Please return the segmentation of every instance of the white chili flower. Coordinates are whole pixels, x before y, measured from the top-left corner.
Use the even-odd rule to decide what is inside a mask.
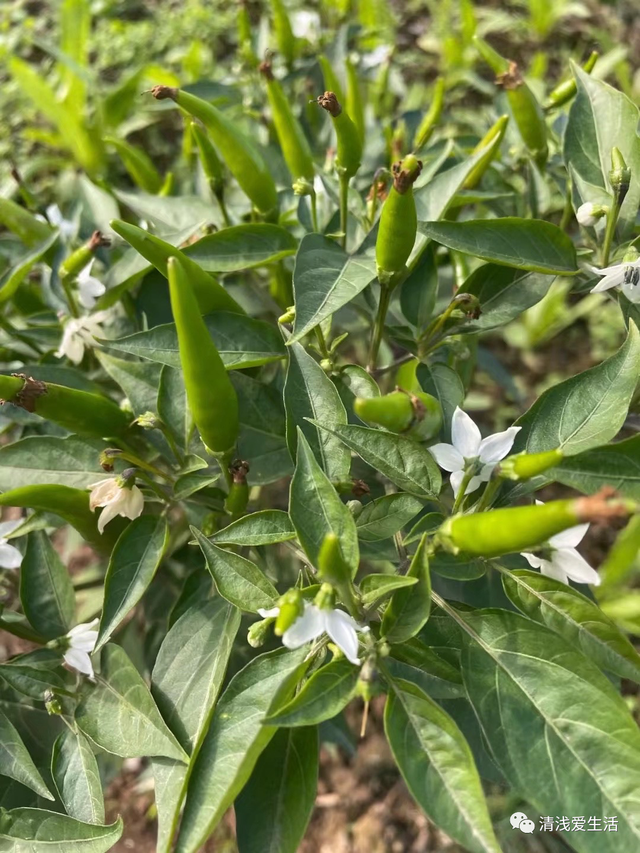
[[[452,419],[451,431],[453,444],[439,443],[428,448],[438,465],[451,474],[450,481],[456,497],[466,473],[473,468],[478,471],[471,478],[466,488],[465,494],[469,494],[476,490],[482,483],[488,481],[496,464],[508,455],[513,445],[515,438],[521,427],[513,426],[504,431],[482,439],[479,429],[472,419],[457,406]]]
[[[79,301],[82,306],[90,310],[95,306],[96,299],[105,293],[106,289],[105,285],[95,277],[91,275],[91,270],[95,259],[92,259],[88,265],[81,271],[77,277],[78,295]]]
[[[99,481],[89,486],[91,490],[90,501],[90,508],[93,512],[98,507],[104,508],[98,520],[98,530],[102,534],[107,523],[117,516],[126,517],[130,519],[134,519],[141,515],[144,504],[144,498],[139,488],[134,485],[129,486],[124,478],[116,477]]]
[[[342,610],[330,608],[320,608],[313,604],[305,602],[303,614],[285,631],[282,637],[283,644],[290,649],[296,649],[326,633],[352,664],[359,665],[357,631],[364,633],[369,631],[369,627],[359,625],[352,617]],[[258,613],[264,618],[274,618],[278,616],[279,608],[275,607],[270,609],[259,609]]]
[[[585,202],[576,210],[576,218],[579,224],[585,227],[592,227],[604,216],[608,213],[608,207],[590,202]]]
[[[601,269],[596,269],[592,271],[604,278],[591,290],[592,293],[602,292],[619,286],[629,301],[636,303],[640,302],[640,256],[636,259],[627,261]]]
[[[599,586],[601,580],[598,574],[584,559],[576,549],[589,528],[589,522],[572,527],[550,538],[546,549],[548,558],[524,551],[522,555],[532,567],[540,569],[541,573],[568,584],[568,578],[579,583],[586,583]],[[543,502],[535,501],[539,506]]]
[[[68,643],[67,648],[63,655],[65,663],[85,675],[94,678],[94,671],[90,656],[94,649],[98,635],[98,631],[94,629],[99,620],[96,618],[89,623],[81,623],[69,631],[66,636]]]
[[[46,209],[46,218],[48,222],[59,230],[60,234],[64,240],[69,240],[74,237],[77,231],[77,223],[71,220],[66,220],[57,204],[51,204]],[[40,219],[44,219],[44,217],[39,216]]]
[[[106,311],[99,311],[87,316],[68,319],[64,326],[62,339],[59,347],[55,354],[59,358],[66,357],[75,364],[79,364],[82,360],[86,348],[92,348],[96,342],[96,337],[102,337],[101,323],[105,321],[110,313]]]
[[[23,518],[17,520],[0,523],[0,568],[11,569],[16,569],[20,567],[23,557],[20,551],[14,546],[8,543],[6,537],[21,524],[23,523]]]

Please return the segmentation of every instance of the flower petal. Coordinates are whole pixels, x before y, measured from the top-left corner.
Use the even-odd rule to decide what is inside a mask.
[[[358,657],[358,640],[354,620],[347,614],[339,610],[328,610],[323,612],[326,632],[333,641],[341,650],[347,659],[352,663],[357,665],[361,662]]]
[[[295,649],[315,639],[323,633],[324,629],[324,621],[320,611],[315,605],[307,605],[304,612],[284,633],[282,637],[283,644],[288,648]]]
[[[278,606],[269,609],[261,608],[257,610],[258,614],[264,618],[276,618],[279,614],[280,609]]]
[[[598,292],[602,292],[622,284],[624,280],[624,265],[619,265],[608,269],[612,270],[602,278],[600,282],[591,289],[591,293]],[[602,274],[603,270],[601,270],[597,273]]]
[[[76,637],[71,639],[71,648],[86,652],[93,652],[98,636],[98,631],[88,631],[82,634],[81,634]]]
[[[88,630],[92,630],[99,622],[99,618],[97,617],[87,623],[80,623],[73,628],[67,633],[67,637],[71,638],[83,633]]]
[[[451,472],[462,470],[464,466],[464,460],[462,456],[453,445],[446,443],[440,443],[427,448],[434,458],[437,464],[446,471]]]
[[[479,429],[475,423],[460,407],[456,407],[452,420],[452,444],[464,458],[472,458],[477,457],[481,441],[481,435]]]
[[[22,553],[14,546],[7,543],[0,543],[0,567],[8,569],[15,569],[20,567],[23,557]]]
[[[555,562],[547,560],[541,560],[540,570],[543,575],[551,577],[568,585],[568,578],[566,572]]]
[[[535,568],[540,569],[545,561],[541,558],[534,554],[529,552],[522,552],[521,556],[525,558],[531,567]]]
[[[585,523],[570,528],[559,533],[553,536],[549,539],[549,543],[553,548],[558,549],[575,548],[581,542],[588,530],[590,525],[589,523]]]
[[[513,445],[515,438],[521,427],[515,426],[511,426],[505,431],[491,435],[481,441],[479,451],[479,457],[482,462],[486,464],[497,463],[508,455]]]
[[[598,574],[574,548],[564,548],[556,550],[552,557],[552,563],[556,566],[558,570],[563,572],[572,580],[578,583],[583,583],[595,585],[599,585],[601,580]]]
[[[483,481],[483,480],[481,475],[475,475],[470,480],[465,491],[465,495],[470,494],[475,491],[479,488]]]
[[[0,539],[4,539],[16,529],[24,522],[24,518],[13,520],[0,523]]]
[[[144,497],[141,491],[137,486],[133,486],[130,490],[125,489],[125,499],[121,511],[121,515],[125,516],[131,519],[137,518],[142,513],[144,506]]]
[[[111,502],[104,506],[98,520],[97,526],[100,534],[104,532],[105,526],[119,514],[117,504]]]
[[[94,672],[91,660],[88,653],[77,649],[69,648],[63,655],[65,662],[71,667],[83,674],[87,675],[92,678],[94,677]]]

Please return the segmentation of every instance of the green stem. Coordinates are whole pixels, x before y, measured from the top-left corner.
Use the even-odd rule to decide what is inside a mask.
[[[41,645],[45,645],[47,640],[28,627],[16,622],[8,622],[0,616],[0,630],[3,630],[19,638]]]
[[[376,369],[378,354],[383,335],[386,317],[391,297],[391,290],[389,286],[381,283],[380,298],[370,346],[367,370],[371,373]]]
[[[184,457],[177,444],[169,428],[162,422],[159,427],[170,447],[179,465],[184,465]]]
[[[453,312],[459,306],[454,299],[445,310],[427,327],[419,342],[419,357],[423,357],[428,350],[429,345],[433,343],[435,338],[443,328],[447,320]]]
[[[608,266],[613,238],[620,210],[620,203],[616,200],[612,206],[607,216],[606,226],[601,253],[601,267],[604,268]]]
[[[71,314],[74,318],[78,318],[80,316],[71,285],[71,281],[65,277],[61,277],[61,283],[65,293]]]
[[[135,475],[140,479],[164,502],[171,503],[171,496],[158,484],[153,480],[149,474],[142,470],[138,470]]]
[[[319,229],[317,211],[317,196],[315,190],[312,190],[310,197],[310,202],[312,225],[313,230],[315,233],[319,233]]]
[[[224,225],[229,228],[232,224],[225,201],[224,196],[224,190],[220,190],[215,193],[222,214]]]
[[[330,359],[331,355],[328,348],[324,334],[320,325],[317,325],[314,330],[320,351],[322,355],[323,359]]]
[[[489,507],[502,482],[498,477],[493,477],[487,484],[480,500],[476,508],[476,512],[483,512]]]
[[[565,203],[561,220],[559,226],[561,230],[566,231],[573,217],[573,208],[572,201],[571,184],[568,182],[565,198]]]
[[[150,463],[143,460],[128,450],[124,450],[118,457],[147,472],[168,481],[173,481],[173,478]]]
[[[463,501],[466,496],[466,489],[475,473],[474,469],[472,468],[466,471],[455,499],[452,509],[452,514],[456,514],[460,508]]]
[[[347,232],[348,210],[348,201],[349,179],[342,174],[340,176],[340,227],[342,234],[342,238],[341,243],[346,252],[347,244]]]

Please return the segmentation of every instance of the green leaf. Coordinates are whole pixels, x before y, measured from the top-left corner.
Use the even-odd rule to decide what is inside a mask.
[[[186,397],[186,391],[182,371],[165,366],[162,369],[158,388],[157,411],[160,418],[168,428],[182,451],[187,450],[189,443],[189,438],[193,429],[193,421]]]
[[[506,217],[501,219],[469,220],[460,222],[442,221],[419,221],[418,230],[432,240],[453,250],[499,264],[540,273],[572,274],[578,271],[574,245],[568,236],[557,226],[543,220]]]
[[[335,241],[314,232],[303,237],[296,256],[293,278],[296,313],[291,343],[297,342],[325,319],[351,301],[376,278],[375,253],[375,240],[368,237],[353,255],[348,255]]]
[[[29,621],[38,632],[48,639],[52,639],[62,636],[73,626],[75,612],[75,597],[73,587],[68,572],[44,531],[36,531],[28,534],[27,547],[20,571],[20,596],[23,609]]]
[[[35,214],[16,202],[8,198],[0,197],[0,222],[8,231],[17,236],[22,243],[29,248],[34,248],[54,234],[58,234],[57,230],[52,228],[49,224],[37,218]]]
[[[301,545],[312,564],[316,565],[321,545],[327,533],[333,533],[338,537],[343,557],[355,575],[359,562],[359,549],[355,522],[352,514],[341,500],[332,484],[317,462],[303,433],[299,429],[297,463],[290,489],[289,514]]]
[[[601,188],[611,195],[611,187],[608,176],[611,166],[611,149],[618,146],[631,172],[630,186],[622,205],[619,221],[623,235],[631,232],[640,202],[640,142],[637,132],[639,113],[637,106],[624,94],[603,82],[592,77],[574,65],[573,69],[578,89],[576,97],[572,103],[564,135],[564,161],[582,182]],[[594,200],[590,198],[582,198],[582,202]]]
[[[587,494],[593,494],[605,485],[611,486],[622,495],[640,501],[640,436],[637,435],[616,443],[594,448],[564,459],[560,464],[549,471],[548,476],[554,480],[579,490]]]
[[[292,652],[282,649],[255,658],[233,678],[217,705],[213,720],[193,770],[175,853],[196,853],[207,839],[248,780],[259,756],[276,732],[275,727],[263,725],[263,719],[273,705],[282,701],[292,690],[304,668],[305,648]]]
[[[425,250],[421,255],[416,265],[401,285],[400,292],[400,302],[403,314],[410,323],[420,329],[425,328],[434,312],[438,288],[438,270],[434,244],[428,244]]]
[[[432,395],[439,401],[443,412],[443,425],[441,431],[441,435],[446,442],[450,442],[451,436],[451,422],[456,407],[461,406],[465,396],[465,390],[461,379],[457,372],[447,365],[437,362],[432,364],[423,363],[419,364],[416,370],[416,377],[424,392]]]
[[[453,698],[465,695],[461,675],[457,661],[455,666],[447,660],[434,649],[416,637],[404,643],[391,648],[389,657],[385,660],[385,664],[392,674],[415,683],[432,698]],[[455,658],[458,650],[447,648],[447,653]]]
[[[502,580],[506,594],[516,607],[529,618],[541,623],[567,639],[573,647],[581,649],[585,655],[601,668],[612,672],[623,678],[640,681],[640,657],[631,643],[600,609],[597,604],[576,590],[557,580],[529,570],[515,570],[503,573]]]
[[[463,581],[474,580],[483,576],[487,570],[487,563],[482,559],[474,559],[464,555],[455,555],[440,551],[435,553],[430,562],[430,567],[431,571],[441,576],[455,580]]]
[[[381,634],[390,644],[398,644],[410,639],[418,633],[428,620],[431,606],[431,585],[429,569],[429,540],[427,534],[424,534],[412,559],[407,576],[417,578],[417,584],[397,590],[385,610],[382,621]]]
[[[285,357],[286,353],[281,337],[275,328],[266,322],[230,312],[217,312],[204,317],[205,322],[227,370],[248,368],[262,365]],[[101,341],[102,346],[108,349],[130,354],[175,368],[180,368],[179,350],[175,324],[171,323],[154,327],[150,330],[136,333],[117,340]]]
[[[81,732],[74,732],[66,728],[54,743],[51,772],[60,798],[67,813],[78,820],[94,824],[104,824],[105,818],[103,795],[98,765],[90,744]]]
[[[153,695],[167,724],[185,749],[191,753],[191,767],[208,730],[225,674],[234,639],[240,624],[240,612],[219,596],[207,601],[198,601],[188,608],[172,626],[162,643],[153,670],[151,687]],[[188,770],[183,763],[166,758],[154,758],[152,762],[158,818],[158,834],[157,853],[169,853],[178,823],[182,804],[187,790]]]
[[[372,541],[381,540],[393,536],[398,532],[423,509],[423,502],[408,494],[390,494],[381,497],[365,505],[362,510],[356,518],[358,536],[361,540]]]
[[[431,454],[421,445],[409,438],[380,430],[352,425],[338,425],[331,430],[352,450],[356,452],[366,462],[401,489],[421,498],[430,499],[438,496],[441,488],[441,474]]]
[[[33,485],[47,484],[62,485],[80,489],[109,476],[101,468],[99,462],[99,454],[106,446],[104,442],[72,436],[65,438],[46,436],[30,436],[0,448],[0,489],[5,489]]]
[[[261,608],[270,609],[279,593],[262,571],[252,562],[237,554],[220,548],[213,544],[195,527],[190,527],[205,557],[207,565],[221,596],[240,609],[247,612],[255,612]]]
[[[281,226],[265,223],[253,223],[228,227],[207,236],[182,249],[184,253],[208,272],[233,272],[268,265],[295,253],[298,245],[297,239]]]
[[[135,605],[139,602],[153,578],[159,566],[168,542],[169,532],[167,522],[163,516],[144,515],[132,521],[120,537],[111,556],[105,579],[103,608],[95,648],[96,653],[102,648]]]
[[[146,685],[123,649],[113,644],[109,644],[102,649],[100,675],[97,685],[86,687],[86,692],[76,709],[75,719],[79,727],[93,742],[106,751],[122,757],[163,756],[186,761],[185,753],[165,724]]]
[[[194,231],[210,222],[212,217],[212,205],[201,197],[193,195],[161,196],[140,191],[126,191],[114,188],[116,198],[144,220],[156,226],[160,235],[175,232],[181,232],[190,228]],[[133,232],[129,229],[120,227],[120,221],[111,224],[117,232],[127,240]]]
[[[632,570],[640,552],[640,516],[636,515],[630,519],[627,525],[618,535],[606,558],[599,569],[602,580],[602,588],[607,590],[620,584],[624,581]]]
[[[234,805],[237,823],[237,838],[239,853],[296,853],[302,840],[315,803],[318,775],[318,733],[315,727],[280,729],[261,755],[249,780]]]
[[[53,796],[44,782],[17,730],[6,715],[0,710],[0,775],[11,778],[26,786],[45,799],[54,800]],[[3,825],[0,820],[0,833]]]
[[[33,268],[47,253],[57,240],[59,236],[57,232],[52,232],[41,242],[13,263],[0,279],[0,305],[11,299],[14,295],[22,282],[26,278]]]
[[[554,280],[554,276],[544,275],[537,272],[528,272],[492,264],[485,264],[478,268],[467,278],[458,292],[471,294],[477,297],[481,312],[479,318],[468,320],[452,329],[452,333],[457,334],[461,332],[483,332],[504,326],[541,300],[546,294]]]
[[[324,471],[331,480],[340,482],[349,479],[351,455],[347,447],[333,435],[317,428],[309,419],[314,419],[330,427],[347,423],[347,415],[336,387],[316,360],[306,352],[302,344],[294,343],[289,346],[289,361],[284,390],[287,443],[292,457],[295,461],[297,450],[297,428],[301,430]]]
[[[287,513],[280,510],[264,510],[240,518],[211,536],[208,540],[217,545],[236,545],[248,547],[252,547],[277,543],[294,539],[296,535],[295,530]]]
[[[494,759],[512,788],[542,815],[602,815],[618,817],[617,833],[586,833],[579,840],[581,853],[609,853],[637,849],[640,827],[636,792],[640,784],[640,733],[624,702],[603,673],[570,643],[547,628],[520,615],[501,610],[455,611],[455,619],[463,629],[462,671],[465,685]],[[575,844],[574,833],[567,840]]]
[[[44,810],[29,808],[19,808],[3,813],[0,822],[0,853],[60,853],[106,853],[111,850],[122,835],[123,828],[122,819],[118,818],[113,824],[105,826],[84,823],[66,815]]]
[[[359,668],[343,658],[333,660],[311,675],[302,688],[291,701],[273,711],[266,719],[267,724],[286,727],[314,725],[330,719],[343,710],[355,694],[360,672]]]
[[[566,454],[575,454],[613,439],[624,423],[640,372],[640,336],[635,325],[631,324],[627,339],[618,352],[600,364],[548,389],[515,424],[523,427],[515,440],[514,453],[525,449],[529,454],[560,448]]]
[[[429,818],[471,853],[500,853],[500,848],[494,834],[482,787],[469,745],[453,720],[417,686],[403,679],[391,679],[384,717],[385,732],[398,767],[412,795]]]
[[[412,577],[389,574],[370,574],[365,576],[360,584],[360,590],[362,594],[362,602],[365,608],[369,608],[379,603],[396,590],[417,584],[419,579]]]
[[[4,664],[0,665],[0,677],[16,691],[37,701],[41,701],[46,690],[51,689],[66,690],[65,682],[56,672],[52,671],[50,664],[41,666],[35,660],[31,666],[30,655],[21,655]],[[54,666],[58,666],[62,661],[61,655],[54,652]]]

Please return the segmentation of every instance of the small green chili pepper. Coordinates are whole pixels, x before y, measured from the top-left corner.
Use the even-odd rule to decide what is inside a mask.
[[[15,374],[11,376],[0,375],[0,396],[3,400],[62,426],[75,434],[97,437],[120,436],[128,429],[131,419],[113,401],[98,394],[36,380],[24,374]]]
[[[127,171],[135,184],[145,191],[154,194],[158,193],[162,187],[163,180],[154,165],[150,157],[141,149],[117,138],[109,136],[103,140],[115,149]]]
[[[271,0],[271,8],[273,16],[273,23],[276,43],[279,51],[285,61],[288,68],[292,67],[296,54],[296,41],[287,12],[282,0]]]
[[[357,129],[361,144],[364,145],[365,137],[365,123],[364,102],[356,68],[353,62],[348,58],[345,63],[347,84],[346,91],[345,104],[347,112],[352,118]]]
[[[384,396],[364,398],[356,397],[354,401],[354,412],[364,421],[380,425],[391,431],[407,435],[420,440],[431,438],[437,434],[442,424],[442,411],[439,402],[432,396],[423,392],[411,394],[398,390]]]
[[[559,448],[549,451],[532,454],[522,453],[511,456],[503,460],[498,467],[498,475],[503,478],[517,481],[530,479],[543,473],[550,468],[559,465],[565,456]]]
[[[355,594],[352,582],[352,572],[350,567],[344,559],[340,545],[339,538],[333,533],[327,533],[323,540],[318,555],[317,563],[318,577],[323,583],[321,590],[330,590],[332,586],[338,591],[342,600],[353,615],[357,612],[355,600]]]
[[[614,192],[614,198],[617,205],[621,205],[629,189],[631,178],[631,171],[628,167],[624,158],[619,148],[614,146],[611,151],[611,158],[612,168],[609,174],[609,179]]]
[[[303,178],[310,182],[314,179],[314,169],[312,156],[309,144],[299,123],[292,111],[288,100],[279,81],[273,75],[271,63],[267,60],[260,64],[259,69],[266,82],[267,95],[276,132],[287,167],[293,180]]]
[[[327,91],[317,99],[319,105],[331,114],[336,133],[337,145],[336,168],[348,180],[357,173],[360,166],[362,154],[362,145],[357,128],[351,118],[343,109],[334,91]]]
[[[232,313],[246,313],[241,307],[214,278],[186,255],[181,250],[140,228],[120,220],[113,220],[110,224],[112,229],[123,238],[167,278],[167,263],[170,258],[178,258],[188,275],[202,314],[216,311],[228,311]]]
[[[413,154],[409,154],[400,162],[393,164],[393,184],[381,210],[376,246],[376,259],[379,280],[388,279],[403,270],[413,248],[417,230],[417,218],[415,202],[413,194],[413,184],[419,175],[423,164]]]
[[[287,629],[292,626],[297,619],[304,611],[304,599],[302,593],[299,589],[289,589],[278,601],[279,612],[275,622],[274,633],[278,636],[282,636]]]
[[[167,264],[171,304],[177,333],[180,357],[188,403],[196,425],[207,449],[215,455],[223,455],[231,450],[238,436],[239,426],[237,397],[223,363],[204,322],[186,269],[177,258],[171,257]]]
[[[476,187],[479,183],[489,166],[496,156],[498,152],[508,124],[509,116],[505,114],[500,117],[484,136],[473,150],[472,155],[473,156],[496,140],[497,140],[486,153],[477,163],[468,175],[462,187],[468,190]]]
[[[151,92],[156,99],[172,99],[183,109],[204,124],[217,150],[238,183],[258,211],[265,217],[276,217],[278,206],[278,198],[274,180],[265,163],[261,154],[251,141],[219,110],[215,106],[200,98],[177,88],[159,85],[152,88]]]
[[[432,97],[431,105],[421,121],[416,131],[414,138],[414,151],[417,153],[426,145],[437,125],[442,113],[444,102],[445,85],[444,78],[440,77],[435,81]]]
[[[455,553],[461,551],[474,556],[490,558],[510,553],[525,551],[546,542],[553,536],[573,526],[588,521],[599,521],[628,515],[630,511],[629,502],[622,499],[616,499],[613,489],[605,488],[594,496],[554,501],[543,504],[500,509],[466,515],[456,515],[448,519],[436,534],[441,543]]]
[[[249,465],[247,462],[237,459],[229,467],[229,471],[232,477],[232,481],[230,486],[228,495],[225,502],[225,509],[234,519],[238,518],[244,514],[247,507],[249,496],[249,488],[246,477],[249,471]]]
[[[76,250],[61,264],[58,272],[61,279],[66,279],[75,278],[87,265],[91,260],[94,254],[97,249],[110,246],[111,241],[104,237],[100,231],[94,231],[87,243]]]
[[[190,130],[199,152],[204,173],[208,180],[213,193],[217,196],[224,186],[224,177],[222,164],[212,143],[202,126],[194,121],[190,123]]]
[[[246,0],[240,0],[239,5],[237,22],[238,42],[241,56],[249,65],[256,66],[258,61],[253,48],[252,25],[248,9]]]
[[[546,112],[564,105],[576,95],[577,91],[577,83],[573,76],[568,80],[564,81],[554,88],[549,95],[548,100],[544,108]],[[599,56],[598,51],[593,51],[582,67],[586,73],[590,73],[593,69]]]

